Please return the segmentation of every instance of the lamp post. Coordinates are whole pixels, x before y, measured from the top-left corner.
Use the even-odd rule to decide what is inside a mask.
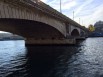
[[[83,19],[82,21],[82,27],[83,25]]]
[[[74,10],[73,12],[73,21],[74,19]]]
[[[79,19],[79,25],[80,23],[80,17]]]
[[[60,11],[62,14],[61,5],[61,0],[60,1]]]

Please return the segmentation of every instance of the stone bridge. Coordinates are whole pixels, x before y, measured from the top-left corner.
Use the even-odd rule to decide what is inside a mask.
[[[88,31],[79,24],[62,14],[57,11],[49,6],[42,2],[38,2],[37,0],[0,0],[0,30],[3,31],[10,32],[14,34],[17,34],[24,37],[26,41],[26,44],[66,44],[73,43],[74,39],[76,39],[76,37],[86,36]],[[71,38],[72,36],[72,40]]]

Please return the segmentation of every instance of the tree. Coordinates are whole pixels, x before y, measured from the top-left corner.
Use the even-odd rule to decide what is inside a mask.
[[[90,30],[88,31],[92,31],[91,32],[95,30],[95,28],[91,23],[88,28]]]

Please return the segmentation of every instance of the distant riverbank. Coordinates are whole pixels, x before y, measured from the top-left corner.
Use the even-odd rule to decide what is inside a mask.
[[[0,41],[11,40],[24,40],[24,38],[18,35],[16,35],[8,33],[0,33]]]

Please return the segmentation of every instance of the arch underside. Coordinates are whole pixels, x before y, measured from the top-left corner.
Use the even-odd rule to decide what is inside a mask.
[[[71,32],[71,36],[77,36],[75,37],[80,36],[79,31],[76,29],[75,29]]]
[[[83,31],[81,31],[81,36],[85,36],[85,32]]]
[[[46,39],[53,38],[64,38],[64,36],[60,31],[55,28],[51,26],[40,22],[28,20],[16,19],[0,19],[0,30],[3,31],[11,32],[12,33],[17,34],[26,38],[33,38],[37,39],[42,38]]]

